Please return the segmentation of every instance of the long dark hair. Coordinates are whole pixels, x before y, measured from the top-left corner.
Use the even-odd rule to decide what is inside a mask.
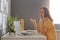
[[[44,12],[44,17],[48,17],[52,22],[53,20],[50,15],[48,8],[44,7],[41,7],[41,9],[44,9],[45,14]]]

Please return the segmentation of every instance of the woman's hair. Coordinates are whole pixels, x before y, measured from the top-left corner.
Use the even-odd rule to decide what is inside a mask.
[[[48,8],[44,7],[41,7],[41,9],[43,9],[45,13],[44,12],[44,17],[48,17],[52,22],[53,20],[50,15]]]

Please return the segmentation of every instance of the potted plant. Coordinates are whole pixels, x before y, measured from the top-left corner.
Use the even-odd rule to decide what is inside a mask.
[[[16,17],[9,17],[8,16],[7,21],[8,28],[7,28],[10,36],[10,33],[15,33],[14,26],[14,21],[18,20],[17,19]]]

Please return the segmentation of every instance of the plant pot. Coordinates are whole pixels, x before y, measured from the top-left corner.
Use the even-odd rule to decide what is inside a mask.
[[[10,32],[9,35],[11,36],[15,36],[15,33],[14,32]]]

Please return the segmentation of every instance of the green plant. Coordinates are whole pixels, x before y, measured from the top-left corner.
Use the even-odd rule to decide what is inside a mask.
[[[9,28],[8,32],[14,32],[15,34],[14,25],[14,21],[18,20],[17,19],[17,17],[9,17],[7,18],[8,30]]]

